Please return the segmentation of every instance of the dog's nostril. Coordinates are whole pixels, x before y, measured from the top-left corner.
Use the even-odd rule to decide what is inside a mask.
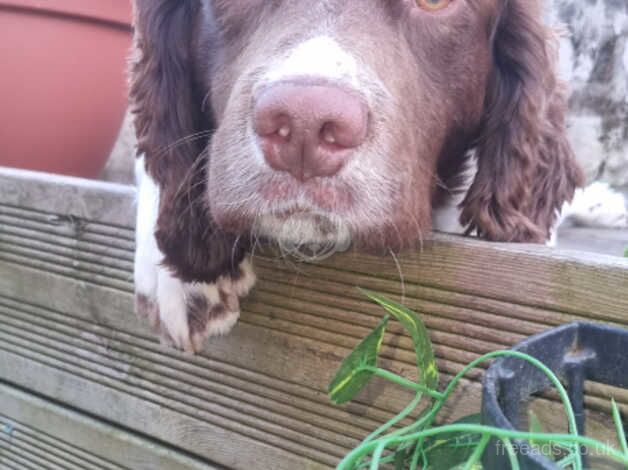
[[[277,132],[278,135],[283,138],[287,138],[291,135],[291,131],[290,126],[286,125],[282,125]]]
[[[322,141],[328,144],[336,144],[337,140],[332,123],[326,123],[323,127],[321,131],[321,137],[320,137]]]
[[[301,181],[314,177],[331,176],[337,173],[351,157],[352,151],[365,141],[368,129],[368,111],[365,103],[356,95],[337,86],[327,85],[296,84],[291,82],[277,84],[261,93],[257,98],[254,108],[254,128],[259,137],[262,149],[267,162],[275,170],[288,172]]]

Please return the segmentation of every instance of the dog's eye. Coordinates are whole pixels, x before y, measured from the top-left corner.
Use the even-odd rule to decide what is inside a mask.
[[[429,11],[436,11],[445,8],[451,4],[454,0],[416,0],[418,6],[423,9]]]

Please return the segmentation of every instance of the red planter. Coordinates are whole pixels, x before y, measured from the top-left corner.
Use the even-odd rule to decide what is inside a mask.
[[[96,177],[103,169],[120,128],[127,102],[126,77],[126,60],[131,42],[131,0],[0,0],[0,165],[86,177]]]

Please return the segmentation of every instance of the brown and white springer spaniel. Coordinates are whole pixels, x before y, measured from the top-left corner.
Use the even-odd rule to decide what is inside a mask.
[[[554,73],[552,33],[542,25],[538,0],[161,0],[136,0],[136,54],[132,66],[132,93],[141,158],[138,162],[139,196],[135,276],[138,312],[150,318],[168,342],[189,352],[200,350],[207,337],[228,332],[239,316],[239,299],[252,287],[255,277],[248,257],[253,239],[268,238],[298,251],[327,244],[383,253],[413,247],[441,216],[438,209],[450,205],[471,164],[476,168],[458,206],[459,223],[465,233],[496,241],[543,243],[549,238],[560,209],[583,179],[565,135],[565,97]]]

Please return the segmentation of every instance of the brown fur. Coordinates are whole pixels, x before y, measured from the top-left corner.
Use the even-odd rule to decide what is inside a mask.
[[[212,282],[221,274],[233,272],[246,253],[257,193],[265,189],[279,198],[287,198],[297,189],[287,175],[254,174],[246,185],[238,186],[231,159],[236,157],[247,175],[253,171],[245,157],[232,155],[229,149],[243,125],[253,91],[241,83],[253,83],[267,61],[304,37],[320,19],[333,24],[343,45],[369,64],[393,95],[393,101],[383,99],[372,115],[390,136],[388,154],[379,156],[375,180],[362,183],[380,187],[377,197],[389,208],[367,226],[365,217],[348,220],[357,247],[383,249],[409,247],[431,226],[431,212],[458,179],[470,152],[475,151],[479,171],[461,207],[463,224],[484,238],[497,241],[542,242],[547,238],[562,205],[583,180],[565,136],[565,97],[554,75],[550,32],[541,23],[537,0],[455,0],[447,11],[427,14],[408,1],[345,0],[310,2],[305,9],[301,0],[136,0],[136,47],[138,55],[132,67],[132,93],[140,152],[146,156],[147,170],[162,188],[157,240],[166,262],[183,280]],[[312,192],[324,190],[344,195],[356,206],[354,213],[367,213],[371,191],[347,176],[312,183]],[[338,197],[334,206],[326,209],[343,213]]]
[[[577,165],[565,133],[565,116],[566,104],[563,89],[555,77],[551,47],[548,41],[551,33],[539,21],[540,13],[536,2],[509,0],[505,5],[495,35],[495,59],[490,78],[481,135],[477,147],[479,167],[478,175],[463,204],[462,222],[485,238],[499,241],[544,242],[548,237],[563,203],[572,199],[575,187],[583,183],[583,176]]]
[[[138,138],[138,152],[146,156],[147,171],[161,187],[160,211],[156,236],[160,250],[166,255],[164,261],[183,281],[192,282],[197,281],[212,282],[222,275],[235,272],[246,252],[246,247],[237,242],[237,237],[216,229],[206,205],[201,202],[205,190],[206,152],[207,138],[213,127],[211,116],[204,116],[201,110],[202,96],[196,92],[193,69],[195,62],[192,50],[193,25],[198,15],[198,2],[173,0],[137,0],[136,5],[136,49],[139,54],[132,65],[132,82],[131,93],[135,115],[135,125]],[[206,131],[201,138],[185,139],[200,130]]]

